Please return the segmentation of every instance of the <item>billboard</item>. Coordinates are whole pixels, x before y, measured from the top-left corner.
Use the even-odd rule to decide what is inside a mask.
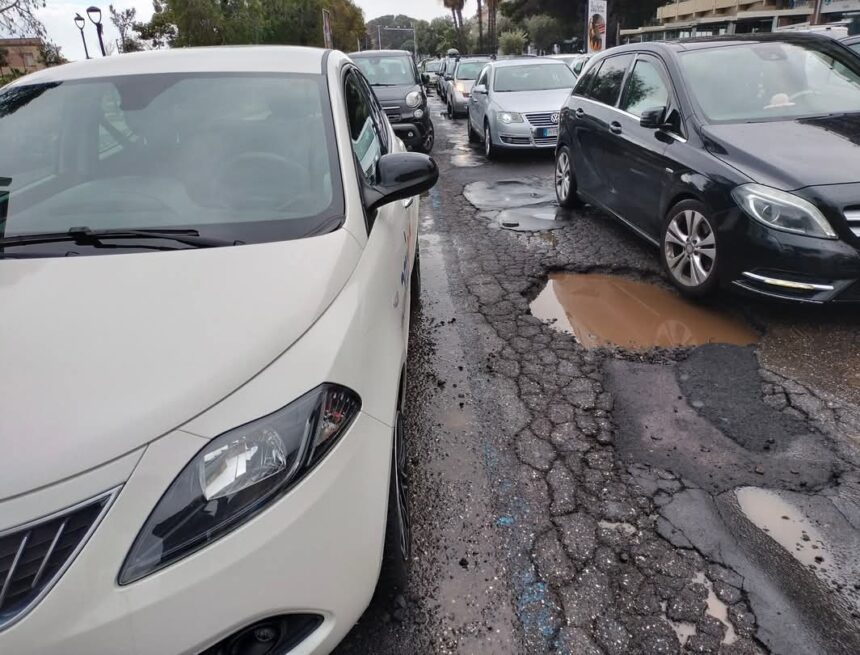
[[[595,53],[603,51],[606,47],[607,11],[607,0],[589,0],[586,28],[586,32],[587,53]]]
[[[329,11],[323,8],[322,13],[323,25],[324,47],[331,50],[333,47],[331,23],[331,15]]]

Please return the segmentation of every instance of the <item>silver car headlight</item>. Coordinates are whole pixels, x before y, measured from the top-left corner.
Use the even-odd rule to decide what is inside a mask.
[[[815,205],[793,194],[759,184],[747,184],[734,188],[731,194],[739,206],[750,216],[761,223],[773,229],[819,238],[834,239],[838,238],[830,223]]]
[[[497,116],[498,121],[504,124],[519,123],[523,123],[523,117],[520,113],[514,112],[499,112]]]
[[[422,97],[421,93],[417,91],[414,91],[409,93],[406,97],[406,103],[408,107],[413,108],[418,107],[422,102]]]
[[[220,435],[205,446],[180,473],[159,501],[136,538],[119,574],[118,582],[122,585],[136,581],[194,552],[226,534],[248,520],[282,495],[316,465],[346,431],[360,411],[360,398],[352,390],[333,384],[323,384],[274,413]]]

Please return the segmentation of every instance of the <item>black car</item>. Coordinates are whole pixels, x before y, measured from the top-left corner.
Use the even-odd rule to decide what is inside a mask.
[[[559,203],[571,208],[580,198],[614,215],[660,249],[660,258],[672,282],[687,296],[701,296],[724,284],[769,296],[813,302],[860,300],[860,59],[840,42],[810,34],[753,34],[699,39],[669,43],[642,43],[614,48],[593,59],[562,109],[555,178]]]
[[[396,133],[404,142],[408,149],[428,153],[432,151],[435,137],[434,126],[431,119],[423,83],[411,53],[397,50],[355,52],[349,55],[367,78]]]
[[[841,42],[859,54],[860,54],[860,35],[854,35],[841,39]]]

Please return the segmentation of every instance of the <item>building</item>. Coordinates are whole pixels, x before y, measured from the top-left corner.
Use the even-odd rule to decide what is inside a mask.
[[[42,54],[43,41],[38,38],[6,38],[0,40],[0,77],[14,70],[29,73],[46,68]]]
[[[796,29],[812,23],[816,0],[675,0],[658,9],[655,24],[632,29],[621,29],[621,42],[635,42],[740,33],[769,32],[784,29]],[[821,23],[841,25],[842,34],[847,34],[850,25],[860,27],[860,0],[821,0]]]

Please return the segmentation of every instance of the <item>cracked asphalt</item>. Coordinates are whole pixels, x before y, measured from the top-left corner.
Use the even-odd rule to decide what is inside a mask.
[[[686,653],[819,655],[860,653],[860,315],[851,307],[818,309],[776,306],[723,293],[711,302],[714,308],[743,317],[762,337],[757,347],[710,345],[689,349],[630,352],[617,348],[590,350],[530,314],[529,305],[554,271],[620,275],[668,288],[653,251],[612,220],[591,209],[566,214],[553,205],[551,155],[512,156],[490,164],[467,142],[464,120],[449,121],[434,100],[440,184],[422,201],[421,252],[423,289],[421,308],[414,318],[409,367],[407,418],[414,556],[409,588],[401,595],[381,584],[369,609],[336,652],[340,654],[539,653],[590,655]]]

